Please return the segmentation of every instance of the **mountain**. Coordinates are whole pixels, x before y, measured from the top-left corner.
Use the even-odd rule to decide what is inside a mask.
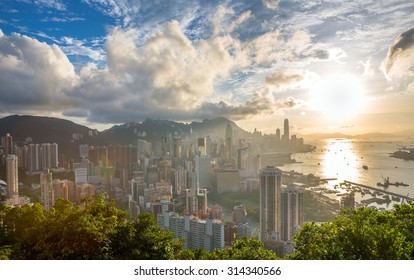
[[[315,133],[311,134],[307,134],[303,136],[304,138],[309,139],[323,139],[334,138],[338,139],[345,138],[354,138],[352,137],[354,136],[345,134],[339,133]]]
[[[134,144],[138,138],[144,139],[154,143],[160,142],[162,137],[166,137],[170,134],[172,138],[177,137],[204,137],[209,136],[213,138],[217,138],[224,137],[227,124],[229,123],[233,129],[233,138],[247,138],[250,134],[239,127],[232,121],[225,118],[217,118],[215,119],[210,119],[199,122],[195,121],[189,124],[166,120],[158,120],[148,119],[140,123],[134,122],[130,122],[120,125],[116,125],[102,132],[101,135],[106,141],[115,142],[121,144]]]
[[[32,143],[57,143],[59,146],[59,151],[64,152],[70,158],[79,156],[79,144],[99,145],[120,144],[124,145],[131,144],[135,146],[137,139],[143,139],[155,143],[160,142],[162,138],[171,135],[172,138],[177,137],[204,137],[219,138],[224,137],[227,124],[229,123],[233,129],[233,138],[248,138],[250,134],[239,127],[233,121],[223,118],[204,120],[200,122],[182,123],[166,120],[158,120],[148,119],[142,122],[130,122],[120,125],[116,125],[104,131],[100,132],[64,119],[24,115],[13,115],[0,119],[0,136],[10,133],[15,143],[23,143],[28,137],[32,138]],[[74,139],[74,134],[83,136],[78,139]]]
[[[79,156],[79,144],[82,143],[94,144],[95,145],[101,142],[99,136],[98,138],[99,133],[85,126],[77,124],[71,121],[57,118],[23,115],[13,115],[0,119],[0,136],[4,136],[8,132],[13,138],[13,142],[23,144],[21,143],[26,143],[26,138],[30,137],[35,144],[48,143],[57,143],[59,146],[59,153],[64,153],[67,158],[73,158]],[[82,139],[76,140],[73,138],[73,134],[82,135]],[[89,136],[90,131],[94,132],[94,136]]]
[[[373,133],[359,134],[354,136],[354,138],[363,139],[367,139],[371,140],[376,139],[388,139],[399,138],[402,136],[399,134],[395,134],[381,133],[375,132],[377,133]]]
[[[70,141],[74,133],[81,133],[86,137],[91,129],[83,125],[79,125],[73,122],[66,120],[57,118],[22,115],[24,116],[16,115],[13,115],[0,119],[0,135],[2,136],[9,132],[13,136],[13,141],[24,141],[27,137],[31,137],[34,143],[44,143],[48,142],[52,143],[55,142],[59,144],[61,142]]]

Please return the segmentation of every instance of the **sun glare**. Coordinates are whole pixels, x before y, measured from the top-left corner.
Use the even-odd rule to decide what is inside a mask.
[[[329,76],[316,83],[312,90],[310,92],[310,104],[312,109],[328,114],[328,117],[334,119],[342,119],[352,117],[360,113],[361,112],[364,98],[364,92],[360,81],[355,77],[351,75],[332,75],[334,76]]]

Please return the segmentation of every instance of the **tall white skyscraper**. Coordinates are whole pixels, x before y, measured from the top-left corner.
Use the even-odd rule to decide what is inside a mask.
[[[11,154],[6,157],[6,171],[7,191],[7,198],[14,198],[12,197],[19,194],[18,189],[18,160],[17,156]]]
[[[260,234],[259,236],[261,241],[277,241],[280,239],[281,225],[281,183],[282,171],[272,166],[268,166],[261,171],[260,176]]]

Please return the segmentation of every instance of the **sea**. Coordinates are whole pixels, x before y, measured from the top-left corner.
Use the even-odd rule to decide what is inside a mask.
[[[389,155],[403,147],[410,148],[414,148],[414,140],[368,140],[342,139],[325,139],[315,141],[311,144],[316,147],[314,151],[305,153],[296,153],[292,154],[292,158],[297,162],[286,164],[278,167],[284,171],[289,171],[293,170],[305,174],[311,173],[322,178],[333,178],[320,186],[331,190],[335,189],[342,193],[346,191],[339,188],[341,182],[345,180],[377,188],[378,189],[414,198],[414,161],[395,158]],[[373,203],[367,206],[376,207],[382,209],[391,209],[395,203],[402,203],[404,200],[381,204]],[[386,178],[389,178],[389,182],[401,182],[409,186],[396,186],[392,185],[385,187],[376,186],[378,182],[383,183]],[[369,197],[360,193],[355,193],[355,199],[357,203]],[[337,193],[327,195],[334,199],[340,199]]]

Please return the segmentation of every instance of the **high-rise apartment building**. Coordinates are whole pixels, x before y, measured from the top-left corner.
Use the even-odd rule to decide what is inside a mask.
[[[187,249],[203,248],[207,251],[211,252],[215,249],[224,249],[224,223],[219,220],[206,219],[208,220],[199,219],[193,216],[180,216],[172,212],[166,212],[157,215],[157,224],[163,228],[168,228],[173,233],[175,238],[184,239],[184,248]]]
[[[172,182],[172,162],[169,160],[161,160],[157,162],[158,168],[158,181]]]
[[[45,171],[49,169],[57,168],[59,165],[58,144],[54,143],[53,144],[47,143],[40,144],[29,144],[27,151],[27,169],[30,175],[34,173],[32,172],[39,171]]]
[[[232,156],[232,146],[233,130],[229,122],[228,121],[226,128],[226,135],[225,142],[226,152],[229,160]]]
[[[278,127],[276,130],[276,142],[278,143],[279,142],[281,138],[280,130]]]
[[[195,159],[195,171],[197,178],[199,187],[207,187],[211,186],[211,158],[210,156],[206,156],[200,157],[196,156]]]
[[[281,195],[281,218],[282,222],[281,227],[281,240],[286,241],[292,240],[292,238],[299,230],[303,223],[303,194],[302,190],[296,187],[288,187],[282,188]]]
[[[173,140],[173,158],[181,158],[182,156],[182,139],[179,137],[175,137]]]
[[[174,193],[179,194],[185,193],[184,192],[187,187],[187,171],[182,167],[178,167],[180,168],[175,169],[173,173],[173,187]]]
[[[2,141],[5,148],[4,152],[6,156],[14,153],[13,149],[14,147],[13,143],[13,139],[11,135],[8,133],[3,137]]]
[[[260,171],[260,231],[259,236],[261,241],[277,241],[280,239],[281,225],[281,183],[282,171],[279,169],[272,166],[268,166]]]
[[[53,206],[54,202],[54,195],[52,179],[52,173],[48,170],[45,172],[40,174],[40,192],[41,190],[40,202],[44,207],[47,211],[48,210]]]
[[[207,138],[198,138],[197,143],[198,150],[197,153],[199,156],[203,156],[207,155]]]
[[[247,212],[246,208],[244,204],[242,204],[238,206],[234,206],[232,213],[233,219],[233,223],[237,225],[240,224],[245,224],[247,221]]]
[[[85,144],[80,144],[79,147],[79,153],[81,158],[88,158],[89,156],[89,145]]]
[[[207,190],[203,188],[204,189],[200,189],[198,184],[197,181],[197,176],[193,171],[192,178],[192,185],[190,189],[186,189],[186,211],[189,213],[197,215],[197,213],[206,213],[207,211]]]
[[[18,187],[18,159],[15,155],[9,154],[6,158],[6,171],[7,191],[7,198],[12,198],[17,195],[19,194]]]

